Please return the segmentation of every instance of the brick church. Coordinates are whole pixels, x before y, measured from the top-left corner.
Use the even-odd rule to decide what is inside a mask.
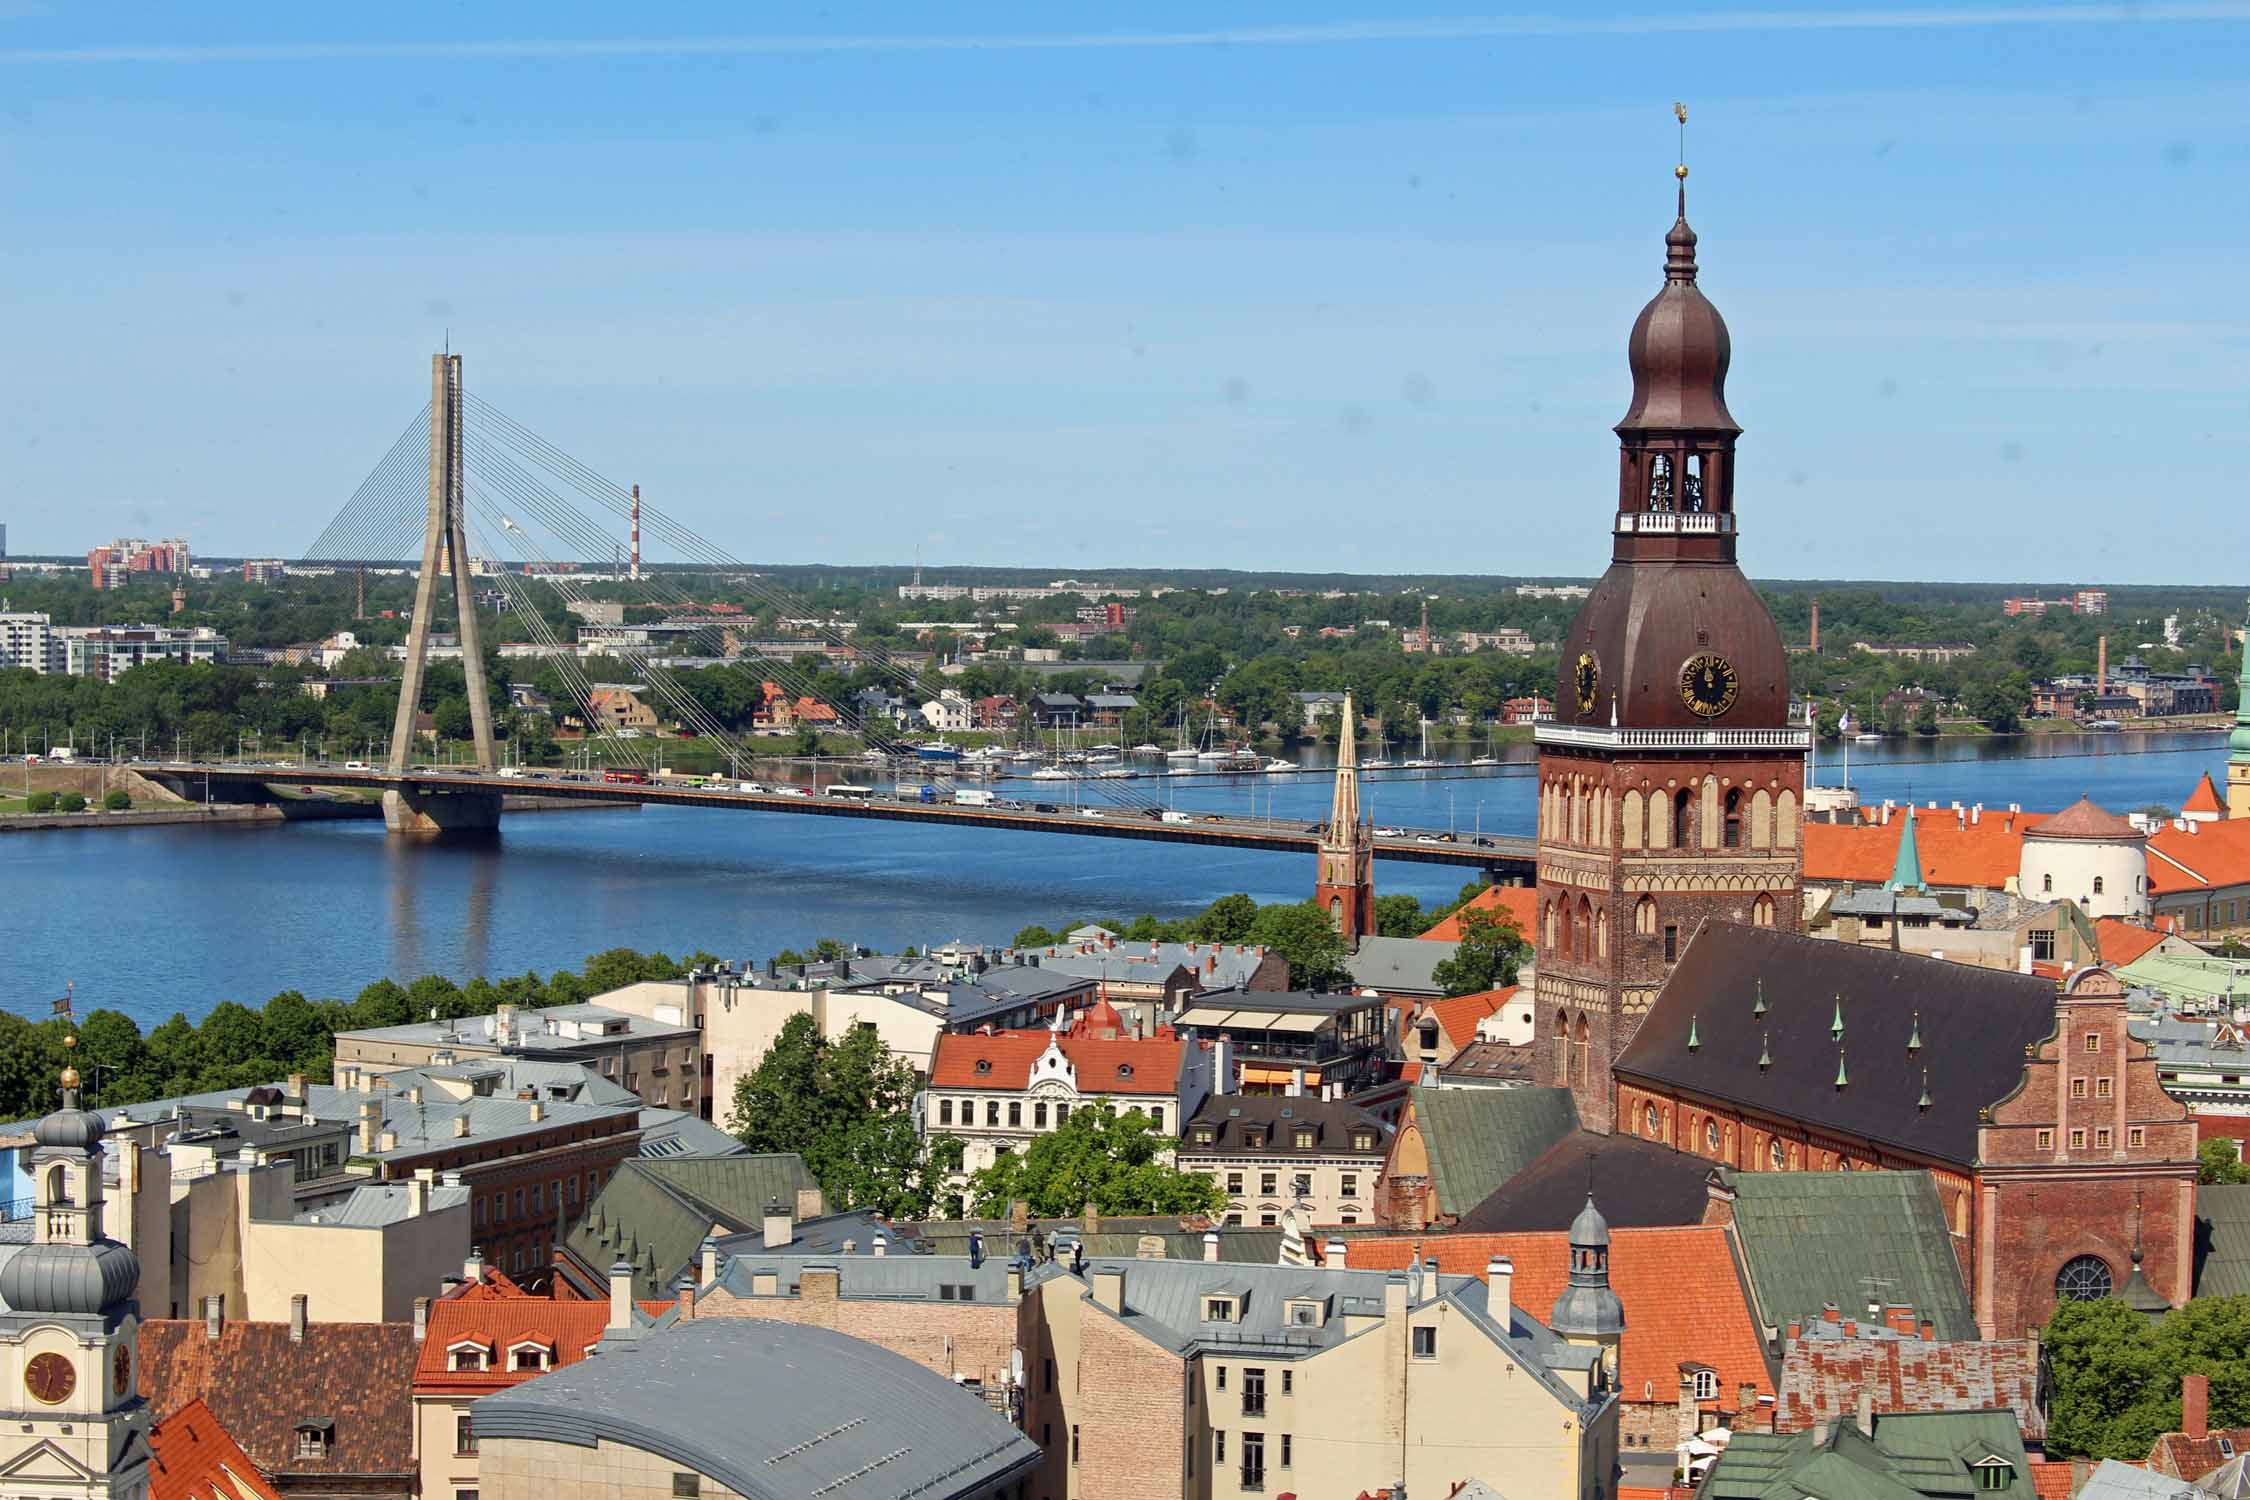
[[[1562,650],[1555,721],[1539,726],[1535,1045],[1543,1078],[1571,1089],[1588,1128],[1639,1136],[1746,1171],[1928,1170],[1937,1184],[1983,1335],[2016,1338],[2045,1319],[2058,1299],[2119,1295],[2151,1312],[2186,1301],[2193,1275],[2195,1126],[2158,1084],[2150,1049],[2127,1036],[2123,987],[2107,969],[2082,970],[2067,984],[1801,936],[1802,812],[1809,729],[1792,721],[1786,655],[1772,618],[1736,563],[1735,450],[1740,430],[1724,402],[1731,343],[1723,320],[1697,284],[1696,236],[1686,221],[1684,180],[1660,289],[1638,316],[1628,343],[1633,399],[1623,420],[1612,563],[1584,604]]]

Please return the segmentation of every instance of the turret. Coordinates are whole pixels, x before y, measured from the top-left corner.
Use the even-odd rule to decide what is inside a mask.
[[[1615,1385],[1619,1344],[1626,1323],[1622,1303],[1611,1288],[1609,1276],[1610,1231],[1589,1190],[1585,1205],[1568,1230],[1570,1265],[1566,1287],[1554,1305],[1549,1327],[1569,1343],[1603,1349],[1603,1385]]]

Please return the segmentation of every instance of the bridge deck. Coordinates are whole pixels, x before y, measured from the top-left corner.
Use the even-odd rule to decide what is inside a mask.
[[[1043,813],[1028,805],[986,807],[904,800],[881,794],[867,800],[662,784],[639,785],[563,779],[561,773],[506,778],[461,770],[414,770],[397,777],[383,770],[135,761],[124,767],[147,777],[209,784],[215,788],[286,786],[334,787],[450,793],[533,794],[546,798],[717,808],[831,817],[919,822],[1087,837],[1116,838],[1312,853],[1320,838],[1302,824],[1200,814],[1185,822],[1165,822],[1128,807],[1101,806],[1096,817],[1075,808]],[[1437,832],[1418,831],[1373,841],[1380,858],[1454,865],[1524,876],[1533,869],[1534,840],[1493,835],[1439,842]]]

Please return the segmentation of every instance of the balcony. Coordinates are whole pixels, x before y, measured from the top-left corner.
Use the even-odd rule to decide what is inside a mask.
[[[1736,529],[1733,515],[1711,512],[1668,512],[1622,511],[1617,516],[1616,533],[1621,534],[1664,535],[1732,535]]]
[[[1811,731],[1803,726],[1777,729],[1635,729],[1564,725],[1549,722],[1535,726],[1535,744],[1613,749],[1687,750],[1732,749],[1810,750]]]
[[[1247,1493],[1261,1493],[1265,1487],[1265,1472],[1263,1468],[1254,1468],[1244,1467],[1240,1472],[1240,1488]]]
[[[1266,1410],[1266,1401],[1263,1393],[1244,1392],[1241,1401],[1241,1412],[1246,1417],[1264,1417]]]

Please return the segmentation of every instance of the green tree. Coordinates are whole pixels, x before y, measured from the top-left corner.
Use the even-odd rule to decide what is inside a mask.
[[[794,741],[795,753],[801,756],[817,756],[822,750],[822,738],[820,730],[814,724],[802,723],[796,729]]]
[[[1309,900],[1302,903],[1266,905],[1260,909],[1250,931],[1250,939],[1284,958],[1288,964],[1292,989],[1312,991],[1327,990],[1349,978],[1344,966],[1347,949],[1330,916]]]
[[[838,1043],[825,1040],[809,1012],[791,1016],[757,1068],[738,1081],[728,1127],[753,1151],[798,1153],[836,1207],[867,1208],[893,1218],[926,1218],[961,1159],[960,1142],[950,1137],[935,1138],[925,1154],[912,1110],[918,1085],[912,1070],[869,1029],[855,1028]]]
[[[57,811],[70,814],[84,812],[88,804],[85,796],[75,791],[61,792],[56,798],[55,805]]]
[[[469,739],[473,732],[473,722],[467,700],[461,697],[446,697],[437,703],[432,714],[433,727],[440,741],[457,741]]]
[[[1428,924],[1417,897],[1408,894],[1378,895],[1375,902],[1376,928],[1379,936],[1417,938]]]
[[[1515,984],[1522,964],[1531,957],[1532,949],[1507,911],[1471,907],[1458,913],[1461,936],[1453,956],[1436,965],[1431,975],[1448,996],[1476,993]]]
[[[842,940],[834,938],[821,938],[816,941],[811,951],[812,962],[834,962],[852,957],[854,951],[852,946]]]
[[[2198,1179],[2201,1183],[2224,1184],[2238,1184],[2250,1182],[2250,1165],[2244,1164],[2238,1143],[2230,1137],[2215,1136],[2201,1142],[2198,1147],[2199,1169]]]
[[[1912,725],[1914,733],[1919,736],[1927,737],[1936,735],[1939,730],[1938,716],[1934,701],[1925,699],[1916,713]]]
[[[1016,948],[1025,949],[1052,946],[1059,942],[1058,936],[1046,927],[1034,924],[1021,928],[1014,937],[1011,945]]]
[[[56,804],[56,794],[50,791],[36,791],[28,794],[26,798],[26,810],[34,814],[43,814],[53,812]]]
[[[104,796],[102,804],[105,810],[112,812],[123,812],[131,807],[131,795],[122,789],[113,789]]]
[[[1258,904],[1246,893],[1234,893],[1215,899],[1196,921],[1200,940],[1222,943],[1242,943],[1248,941],[1259,910]]]
[[[1089,1203],[1101,1214],[1215,1214],[1223,1210],[1226,1198],[1212,1177],[1180,1170],[1162,1159],[1173,1141],[1157,1133],[1148,1115],[1137,1108],[1120,1115],[1098,1107],[1080,1107],[1055,1130],[1037,1138],[1025,1151],[1004,1156],[972,1177],[969,1190],[975,1214],[989,1218],[1005,1218],[1013,1201],[1025,1201],[1034,1215],[1053,1217],[1077,1214]]]
[[[2046,1447],[2050,1454],[2145,1458],[2156,1433],[2177,1428],[2179,1410],[2176,1379],[2167,1392],[2164,1373],[2147,1318],[2113,1298],[2090,1302],[2064,1301],[2057,1306],[2042,1334],[2054,1382]]]

